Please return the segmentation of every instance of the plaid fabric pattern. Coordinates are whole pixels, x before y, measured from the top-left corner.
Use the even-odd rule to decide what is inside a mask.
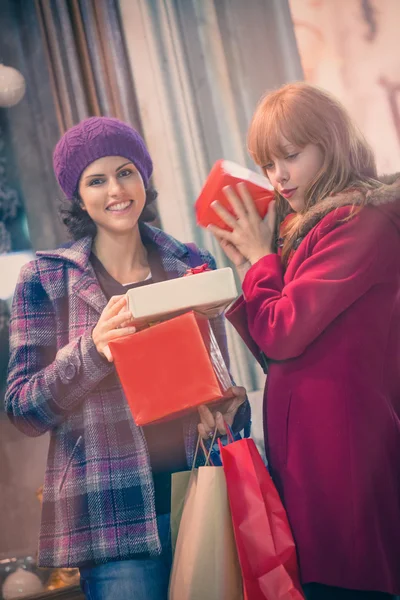
[[[89,261],[92,238],[85,238],[56,250],[37,252],[37,259],[27,264],[21,271],[15,293],[10,324],[10,362],[5,405],[8,416],[18,429],[30,436],[37,436],[50,431],[50,443],[44,487],[41,529],[39,543],[39,562],[41,566],[70,567],[127,559],[139,554],[157,556],[161,551],[156,519],[153,482],[148,452],[143,432],[134,423],[113,366],[98,354],[90,335],[106,302]],[[159,230],[146,225],[141,232],[157,245],[164,268],[170,278],[182,276],[189,265],[189,254],[186,246]],[[192,463],[197,432],[197,416],[184,419],[185,442],[189,467]],[[213,327],[224,355],[228,361],[224,319],[214,319]],[[247,402],[238,412],[234,429],[239,430],[249,422],[250,410]],[[215,261],[208,252],[199,250],[201,258],[215,269]]]

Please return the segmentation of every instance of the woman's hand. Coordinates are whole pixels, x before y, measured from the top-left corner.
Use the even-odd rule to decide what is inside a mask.
[[[209,229],[215,236],[228,257],[238,269],[243,268],[247,260],[251,264],[255,263],[261,258],[273,252],[273,240],[276,220],[275,201],[270,203],[267,215],[264,220],[259,216],[253,200],[245,184],[241,182],[237,186],[238,194],[229,186],[224,187],[224,192],[230,203],[235,215],[233,215],[217,202],[212,203],[212,207],[218,215],[233,231],[226,231],[214,225],[209,225]]]
[[[134,333],[137,329],[131,325],[133,319],[131,313],[127,310],[126,297],[124,294],[119,296],[113,296],[109,301],[102,313],[97,324],[94,328],[92,334],[92,338],[99,354],[105,356],[109,362],[114,362],[108,345],[111,340]]]
[[[237,411],[246,399],[246,390],[242,387],[235,386],[229,390],[234,396],[234,398],[224,402],[221,411],[216,413],[215,416],[207,406],[203,405],[198,408],[201,421],[198,426],[198,431],[202,438],[209,439],[213,434],[216,427],[220,435],[226,435],[227,433],[225,423],[232,426]]]

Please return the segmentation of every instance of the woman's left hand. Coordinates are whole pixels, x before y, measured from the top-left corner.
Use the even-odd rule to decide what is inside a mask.
[[[211,205],[218,215],[233,231],[227,231],[214,225],[209,225],[208,229],[216,236],[222,247],[227,246],[235,248],[238,254],[242,256],[252,264],[256,263],[259,259],[273,252],[273,240],[276,220],[275,201],[270,203],[267,215],[264,220],[259,216],[253,200],[245,184],[241,182],[237,186],[238,194],[229,186],[224,187],[224,192],[229,201],[234,212],[234,216],[216,201]]]
[[[224,402],[222,411],[218,412],[214,415],[208,407],[204,405],[200,406],[198,409],[201,421],[198,426],[199,433],[203,439],[211,439],[216,427],[220,435],[226,435],[227,433],[225,423],[231,427],[238,409],[246,401],[246,391],[244,387],[235,386],[229,390],[234,396],[234,398]]]

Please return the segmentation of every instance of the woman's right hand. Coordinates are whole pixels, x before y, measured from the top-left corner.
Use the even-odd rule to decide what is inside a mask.
[[[247,260],[232,243],[220,236],[216,233],[214,233],[214,237],[216,238],[222,249],[230,261],[234,264],[237,269],[239,269],[248,262]]]
[[[130,324],[133,320],[132,314],[127,309],[127,302],[125,294],[111,297],[92,332],[92,338],[98,352],[110,362],[114,362],[108,344],[111,340],[134,333],[137,329]]]
[[[216,238],[222,249],[228,258],[234,265],[242,284],[244,279],[247,272],[251,266],[250,262],[239,252],[235,246],[228,241],[219,236],[218,234],[214,233],[214,237]]]

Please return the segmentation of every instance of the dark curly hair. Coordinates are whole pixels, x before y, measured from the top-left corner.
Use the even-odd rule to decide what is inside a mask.
[[[82,200],[78,195],[70,200],[64,200],[60,209],[60,213],[62,221],[66,227],[70,235],[75,241],[87,236],[95,237],[97,229],[95,224],[87,212],[82,207]],[[144,208],[139,218],[139,222],[150,222],[156,219],[157,213],[154,203],[157,198],[158,194],[154,188],[150,186],[146,191],[146,199]]]

